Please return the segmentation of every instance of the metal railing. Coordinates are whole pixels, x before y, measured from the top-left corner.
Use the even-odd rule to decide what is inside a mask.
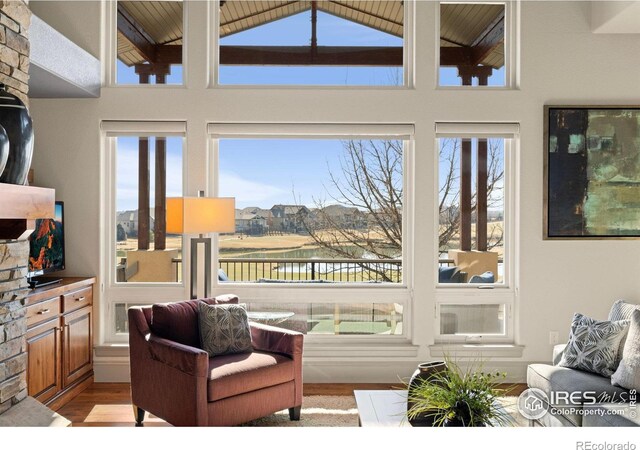
[[[281,259],[273,258],[269,259],[261,258],[219,258],[218,267],[223,270],[230,281],[237,282],[322,282],[387,282],[400,283],[402,279],[402,259],[321,259],[297,258]],[[171,260],[175,266],[176,280],[180,280],[180,276],[182,268],[182,258],[175,258]],[[454,260],[449,258],[441,258],[437,261],[441,267],[446,266],[450,267],[454,265]],[[120,268],[124,268],[126,264],[126,258],[122,258]],[[502,264],[504,259],[500,258],[498,263]]]
[[[402,268],[402,261],[398,259],[317,259],[300,258],[278,259],[250,258],[219,258],[219,266],[225,273],[230,280],[238,282],[257,281],[270,282],[284,281],[299,282],[312,281],[343,282],[401,282]]]

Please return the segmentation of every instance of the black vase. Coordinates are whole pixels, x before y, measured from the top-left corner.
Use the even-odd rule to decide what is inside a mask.
[[[408,385],[408,389],[407,412],[413,407],[414,403],[411,399],[414,389],[426,380],[432,379],[433,382],[438,382],[432,378],[436,374],[446,369],[446,363],[443,361],[433,361],[419,364],[418,367],[411,377]],[[434,417],[431,415],[423,413],[416,416],[408,420],[411,425],[415,427],[422,426],[433,426]]]
[[[22,101],[14,95],[6,92],[4,84],[0,84],[0,125],[5,129],[9,142],[9,152],[7,161],[4,170],[0,176],[0,182],[22,185],[26,184],[28,173],[31,163],[32,158],[34,141],[32,123],[30,116],[26,107]]]
[[[9,141],[8,136],[4,128],[0,124],[0,175],[2,174],[7,162],[8,157],[9,153]]]

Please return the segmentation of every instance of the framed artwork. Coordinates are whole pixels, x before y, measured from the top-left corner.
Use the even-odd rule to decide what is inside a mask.
[[[611,239],[640,238],[640,107],[626,106],[545,106],[544,165],[544,239]]]

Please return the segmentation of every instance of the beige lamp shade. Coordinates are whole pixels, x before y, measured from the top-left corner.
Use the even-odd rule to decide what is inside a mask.
[[[167,198],[166,223],[166,231],[170,234],[201,234],[213,232],[235,232],[235,198],[182,197]]]

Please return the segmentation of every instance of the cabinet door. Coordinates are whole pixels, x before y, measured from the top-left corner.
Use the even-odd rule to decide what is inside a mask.
[[[61,389],[61,361],[60,318],[51,321],[30,329],[27,333],[27,351],[28,357],[27,372],[28,394],[43,403],[57,394]]]
[[[76,381],[92,370],[92,322],[93,316],[91,307],[86,307],[62,316],[63,324],[63,387],[68,386]]]

